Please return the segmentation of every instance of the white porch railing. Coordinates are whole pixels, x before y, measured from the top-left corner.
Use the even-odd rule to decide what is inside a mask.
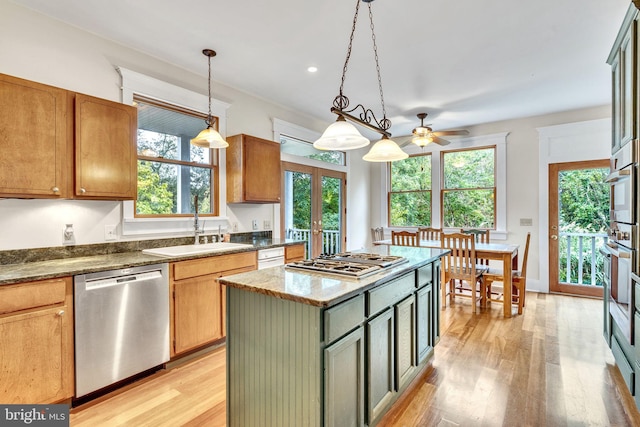
[[[327,254],[333,254],[341,251],[340,236],[340,232],[337,230],[325,230],[323,232],[323,238],[322,253]],[[307,240],[307,257],[311,252],[311,230],[307,229],[287,229],[287,233],[286,237],[290,239],[303,240]]]
[[[608,237],[607,233],[583,233],[561,232],[559,235],[559,254],[560,258],[559,263],[560,282],[564,283],[594,286],[603,286],[603,256],[598,249],[607,243]]]

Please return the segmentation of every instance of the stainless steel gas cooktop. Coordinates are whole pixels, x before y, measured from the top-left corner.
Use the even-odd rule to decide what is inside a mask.
[[[386,256],[377,254],[344,252],[335,254],[324,254],[314,259],[298,261],[286,265],[286,269],[292,269],[305,270],[358,278],[367,276],[381,271],[385,269],[407,261],[405,258],[397,256]]]

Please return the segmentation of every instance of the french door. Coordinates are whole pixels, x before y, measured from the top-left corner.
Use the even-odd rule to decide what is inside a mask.
[[[283,184],[283,199],[281,205],[281,228],[285,238],[294,238],[307,241],[307,258],[316,257],[323,253],[327,254],[341,252],[345,244],[346,180],[346,173],[287,162],[282,162]]]
[[[551,292],[600,297],[603,295],[603,256],[599,250],[606,242],[609,219],[610,190],[609,185],[603,181],[609,173],[609,160],[590,161],[550,164],[549,169],[549,287]]]

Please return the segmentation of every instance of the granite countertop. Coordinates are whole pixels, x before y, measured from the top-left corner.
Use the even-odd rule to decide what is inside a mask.
[[[239,242],[252,244],[253,247],[236,248],[212,253],[204,253],[192,255],[171,257],[165,257],[143,254],[141,250],[113,253],[106,253],[95,255],[75,256],[28,262],[6,264],[0,265],[0,285],[10,284],[97,272],[107,270],[127,268],[137,266],[217,256],[226,254],[253,251],[260,249],[306,243],[298,240],[259,237],[255,239]]]
[[[320,307],[329,307],[347,299],[367,289],[371,288],[431,262],[442,256],[449,251],[436,248],[409,247],[397,246],[376,246],[362,251],[376,254],[401,256],[407,258],[408,262],[386,269],[379,273],[374,274],[359,279],[315,272],[289,269],[285,266],[271,268],[222,277],[220,283],[236,288]]]

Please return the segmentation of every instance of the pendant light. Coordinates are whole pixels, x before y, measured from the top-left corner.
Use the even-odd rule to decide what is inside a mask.
[[[212,115],[211,110],[212,99],[211,92],[211,58],[216,56],[216,51],[209,49],[205,49],[201,52],[208,57],[208,115],[205,121],[207,128],[203,130],[194,138],[190,140],[191,144],[199,147],[208,148],[227,148],[229,145],[221,135],[213,127],[215,120]]]
[[[361,125],[382,135],[383,139],[377,143],[363,159],[369,161],[392,161],[397,159],[402,151],[397,144],[389,139],[391,135],[388,131],[391,125],[391,121],[386,116],[377,48],[371,5],[372,0],[356,0],[356,7],[348,46],[346,59],[343,68],[339,93],[334,99],[331,112],[338,115],[337,120],[326,129],[321,138],[314,142],[314,147],[321,150],[328,150],[345,151],[365,147],[371,142],[361,134],[351,122]],[[343,91],[348,65],[350,59],[358,15],[361,1],[368,4],[370,24],[382,110],[383,117],[379,122],[371,109],[367,109],[361,103],[348,111],[349,101],[348,97],[344,95]],[[392,151],[396,153],[392,156],[388,154],[382,155],[381,152],[389,153]],[[359,109],[357,115],[350,114]],[[381,160],[383,157],[394,160]],[[380,143],[378,148],[373,150]]]
[[[367,154],[363,156],[363,160],[371,162],[390,162],[405,159],[409,157],[397,144],[385,135],[381,140],[375,143]]]

